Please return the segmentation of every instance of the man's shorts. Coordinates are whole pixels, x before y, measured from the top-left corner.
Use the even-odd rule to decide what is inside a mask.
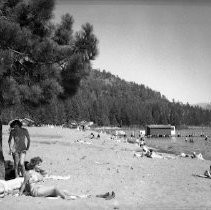
[[[22,150],[24,151],[17,151],[19,152],[15,151],[17,152],[12,152],[12,155],[14,159],[20,159],[21,158],[21,154],[26,154],[26,150]]]

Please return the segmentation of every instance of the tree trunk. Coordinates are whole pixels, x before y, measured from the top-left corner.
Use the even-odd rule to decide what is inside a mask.
[[[0,179],[5,179],[5,170],[4,159],[2,147],[2,123],[0,119]]]
[[[0,179],[5,179],[5,170],[4,159],[2,145],[2,126],[1,115],[3,107],[3,103],[4,99],[3,101],[2,88],[2,79],[0,79]]]

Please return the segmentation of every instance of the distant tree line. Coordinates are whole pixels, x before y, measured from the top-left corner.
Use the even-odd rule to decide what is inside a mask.
[[[132,126],[134,125],[143,126],[147,124],[170,124],[178,126],[183,125],[198,125],[211,126],[211,110],[205,110],[197,106],[193,106],[174,101],[170,102],[166,97],[155,91],[143,85],[139,85],[133,82],[128,82],[119,78],[106,71],[90,70],[89,75],[84,79],[81,82],[80,88],[78,89],[77,94],[72,97],[65,100],[62,100],[58,98],[53,98],[49,104],[43,104],[35,108],[26,104],[21,104],[11,108],[11,107],[5,109],[2,115],[4,122],[6,122],[15,117],[28,117],[34,119],[36,122],[50,124],[67,124],[74,120],[78,121],[83,120],[91,121],[100,126],[106,125],[125,126]]]

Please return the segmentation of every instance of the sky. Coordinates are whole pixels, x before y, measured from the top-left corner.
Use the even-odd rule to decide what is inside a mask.
[[[92,63],[93,68],[107,71],[127,81],[131,81],[138,84],[142,84],[166,96],[170,101],[174,100],[184,103],[194,104],[198,103],[211,102],[211,4],[204,0],[199,1],[195,0],[131,0],[77,0],[58,0],[54,12],[55,17],[54,21],[59,23],[61,15],[68,13],[72,15],[74,19],[74,30],[79,31],[82,24],[88,22],[93,25],[95,34],[99,40],[99,54]]]

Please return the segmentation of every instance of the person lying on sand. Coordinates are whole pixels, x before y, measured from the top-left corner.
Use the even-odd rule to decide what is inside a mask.
[[[144,147],[143,152],[143,154],[147,157],[152,158],[153,152],[153,150],[151,149],[146,148],[148,149],[144,149],[147,147]]]
[[[59,189],[55,186],[50,186],[38,185],[36,181],[34,178],[32,173],[26,172],[24,178],[24,180],[22,184],[19,192],[19,196],[23,195],[23,194],[35,197],[61,197],[62,199],[73,200],[77,198],[86,198],[90,196],[84,195],[81,196],[77,195],[71,195],[67,190],[63,190]]]
[[[182,153],[178,156],[183,157],[189,157],[195,159],[195,158],[199,160],[204,160],[204,159],[201,153],[200,153],[197,155],[194,151],[191,155],[183,153]]]
[[[42,160],[40,157],[36,157],[32,159],[31,160],[29,165],[30,169],[29,171],[26,171],[22,185],[21,184],[19,195],[21,196],[23,193],[34,197],[58,197],[58,196],[64,199],[73,199],[73,196],[68,193],[70,192],[63,190],[63,191],[54,186],[48,186],[38,185],[37,182],[40,181],[41,181],[47,177],[48,178],[53,178],[49,176],[48,176],[46,172],[40,168],[41,162],[42,164]],[[74,200],[76,197],[75,195]]]
[[[42,181],[46,180],[45,179],[64,180],[70,179],[70,176],[62,176],[52,175],[48,175],[46,171],[42,169],[41,168],[40,166],[42,162],[42,159],[39,157],[35,157],[31,159],[30,162],[25,161],[25,164],[26,172],[29,176],[30,174],[31,182],[36,183]],[[24,177],[16,177],[18,178],[7,180],[0,180],[0,198],[3,197],[8,194],[12,194],[17,190],[19,191],[21,187],[24,182]]]
[[[210,164],[210,169],[205,171],[204,174],[206,177],[211,178],[211,166]]]
[[[134,154],[134,156],[141,157],[146,156],[147,157],[151,157],[152,153],[153,150],[148,147],[149,146],[144,145],[142,146],[138,149],[137,148]]]
[[[202,178],[206,178],[211,179],[211,166],[210,164],[210,169],[205,171],[204,174],[193,174],[193,176]]]
[[[198,154],[198,155],[194,152],[191,157],[191,158],[195,158],[199,160],[204,160],[204,159],[201,153]]]
[[[39,170],[39,168],[38,166],[42,160],[38,157],[37,157],[30,159],[30,162],[25,161],[25,167],[28,174],[30,174],[33,180],[33,182],[39,182],[44,180],[44,174],[47,174],[43,172],[45,170]],[[24,181],[24,177],[16,177],[15,179],[5,180],[0,180],[1,187],[0,188],[0,197],[3,197],[8,194],[12,194],[15,190],[19,190],[21,187]],[[41,173],[42,171],[43,175]]]
[[[24,181],[21,187],[19,194],[21,196],[24,192],[24,194],[29,195],[35,197],[57,197],[59,196],[64,199],[67,199],[68,194],[67,194],[63,191],[59,190],[57,187],[53,186],[49,186],[37,185],[36,182],[34,182],[33,178],[30,173],[26,172],[25,176],[24,177]]]
[[[201,153],[200,152],[197,156],[196,154],[196,158],[199,160],[204,160],[204,159]]]
[[[164,154],[159,154],[154,151],[152,150],[154,149],[149,149],[149,150],[145,155],[146,157],[160,159],[176,159],[174,157],[166,154],[164,157]]]
[[[134,153],[134,157],[141,157],[145,156],[149,158],[165,159],[174,159],[176,158],[170,155],[164,154],[166,155],[162,154],[156,153],[153,149],[148,147],[145,145],[143,146],[142,147],[142,151],[140,151],[140,149],[135,151]]]
[[[7,180],[0,180],[1,187],[0,188],[0,197],[4,197],[5,195],[12,194],[17,190],[19,190],[24,182],[24,177],[16,177],[15,179]],[[43,181],[43,176],[40,174],[32,170],[27,171],[24,173],[27,173],[31,175],[33,182],[38,182]]]

